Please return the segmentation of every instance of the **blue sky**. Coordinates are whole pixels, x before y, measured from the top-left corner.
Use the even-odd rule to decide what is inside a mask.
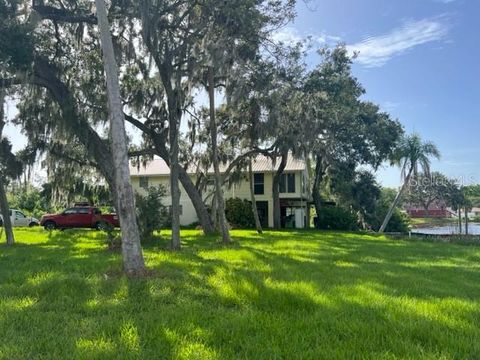
[[[319,47],[340,42],[347,44],[350,50],[359,52],[353,71],[367,90],[366,99],[374,101],[403,123],[407,132],[417,131],[424,138],[435,142],[442,153],[442,160],[433,162],[433,168],[452,177],[457,177],[468,183],[480,181],[480,88],[480,50],[478,13],[480,15],[480,0],[406,0],[402,1],[380,0],[311,0],[306,3],[300,0],[297,7],[298,16],[294,23],[280,30],[275,36],[279,39],[292,42],[311,35],[313,45]],[[386,166],[376,174],[380,182],[387,186],[397,186],[400,182],[400,171]],[[23,146],[25,142],[16,129],[9,127],[6,132],[17,149]],[[319,60],[313,52],[308,60],[312,64]],[[10,103],[9,108],[12,116],[14,107]]]
[[[407,132],[417,132],[424,138],[436,143],[442,154],[442,160],[433,162],[433,168],[455,178],[462,178],[465,183],[480,182],[480,91],[479,87],[480,77],[480,24],[477,17],[480,12],[480,0],[407,0],[401,1],[379,0],[312,0],[307,3],[300,1],[297,7],[298,16],[294,23],[280,30],[276,37],[288,41],[311,36],[314,47],[342,42],[359,54],[353,69],[355,74],[367,90],[366,99],[376,102],[402,122]],[[395,168],[386,167],[378,172],[378,180],[386,186],[397,186],[400,182],[400,171]],[[313,53],[309,59],[310,64],[318,61],[317,56]]]

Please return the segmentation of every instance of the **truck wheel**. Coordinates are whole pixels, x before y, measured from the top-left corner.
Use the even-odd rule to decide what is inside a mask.
[[[35,222],[30,222],[29,224],[29,228],[30,227],[38,226],[39,224]]]
[[[55,229],[56,228],[56,224],[52,221],[48,221],[44,223],[44,229],[50,231]]]

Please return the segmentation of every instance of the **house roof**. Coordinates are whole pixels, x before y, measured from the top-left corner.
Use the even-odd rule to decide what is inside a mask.
[[[141,163],[140,166],[134,166],[130,163],[130,172],[131,176],[141,176],[164,175],[170,175],[170,169],[163,159],[155,158],[144,166]],[[280,157],[278,157],[274,165],[271,158],[262,155],[257,155],[252,165],[253,172],[273,172],[278,169],[280,162]],[[285,170],[286,172],[293,171],[302,171],[306,169],[305,160],[295,159],[289,153]],[[224,173],[228,167],[229,163],[222,163],[220,166],[220,172]],[[195,168],[193,166],[186,170],[190,174],[196,174]],[[208,174],[213,174],[213,166],[208,169]]]

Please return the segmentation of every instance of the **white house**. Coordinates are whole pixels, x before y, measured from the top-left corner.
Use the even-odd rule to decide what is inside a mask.
[[[467,215],[468,214],[469,219],[472,219],[480,217],[480,208],[478,207],[473,207],[468,211]],[[462,215],[465,216],[464,212],[462,212]]]
[[[308,173],[305,161],[295,159],[289,155],[280,186],[280,198],[282,227],[289,227],[304,228],[309,210]],[[257,208],[263,227],[273,227],[273,208],[272,185],[273,176],[279,165],[280,158],[273,164],[271,159],[262,155],[258,155],[253,162],[254,185]],[[170,169],[162,159],[155,158],[145,166],[131,166],[130,170],[133,188],[137,191],[144,192],[147,187],[162,184],[167,190],[167,195],[164,199],[164,205],[170,205],[169,182]],[[247,169],[245,169],[240,181],[230,186],[224,186],[224,193],[225,199],[237,197],[241,199],[250,200],[250,192]],[[188,196],[180,184],[181,194],[180,202],[181,206],[181,213],[180,220],[182,225],[188,225],[197,221],[196,212]],[[213,177],[203,195],[208,208],[211,204],[211,193],[213,189]],[[187,171],[195,184],[197,175],[193,169]],[[228,164],[223,164],[220,169],[222,174],[227,169]],[[213,170],[208,170],[209,176],[213,175]]]

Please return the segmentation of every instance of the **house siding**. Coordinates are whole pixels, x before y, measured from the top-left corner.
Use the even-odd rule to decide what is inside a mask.
[[[255,195],[256,201],[264,201],[268,203],[268,226],[273,228],[273,201],[272,192],[273,172],[264,172],[264,194]],[[244,174],[242,180],[230,186],[224,186],[224,195],[225,199],[233,198],[237,197],[241,199],[250,200],[250,185],[246,174]],[[181,225],[188,225],[198,221],[194,207],[184,189],[180,183],[180,189],[181,193],[180,202],[182,206],[182,214],[180,218]],[[308,199],[308,195],[304,190],[303,181],[307,181],[307,171],[287,171],[286,173],[295,173],[295,193],[280,193],[280,199]],[[164,205],[171,205],[169,178],[169,175],[148,175],[148,179],[149,186],[154,186],[163,185],[167,190],[167,194],[162,200]],[[145,190],[140,187],[140,176],[132,176],[132,185],[135,191],[144,194]],[[209,186],[207,191],[213,191],[213,186]],[[192,180],[195,181],[195,176],[191,175]]]
[[[182,213],[180,217],[180,223],[184,226],[192,224],[198,220],[195,209],[186,192],[182,185],[180,183],[180,190],[181,194],[180,199],[180,204],[182,207]],[[170,180],[168,175],[161,175],[157,176],[153,175],[148,176],[149,186],[156,186],[161,185],[165,187],[166,191],[166,196],[162,198],[162,204],[166,206],[171,206],[170,185]],[[145,189],[140,187],[140,177],[132,177],[132,186],[136,192],[142,194],[146,193]]]

